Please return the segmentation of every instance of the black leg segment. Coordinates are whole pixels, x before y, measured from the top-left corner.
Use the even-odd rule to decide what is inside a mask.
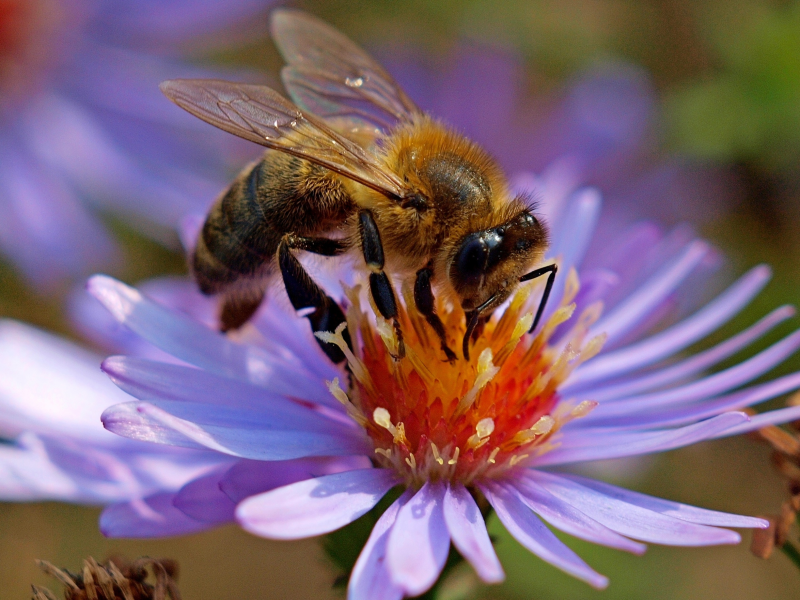
[[[440,339],[441,347],[449,362],[455,361],[457,357],[453,351],[449,348],[443,323],[435,311],[435,306],[434,297],[432,292],[431,281],[433,272],[430,265],[416,272],[416,277],[414,289],[414,298],[416,306],[419,311],[426,319],[428,323],[434,330]]]
[[[390,280],[383,270],[385,262],[383,249],[378,228],[371,211],[363,210],[359,212],[360,235],[363,255],[366,263],[371,272],[369,278],[371,296],[384,319],[392,320],[398,342],[398,358],[402,358],[405,354],[405,348],[401,329],[398,320],[397,301]]]
[[[465,360],[470,360],[469,346],[472,336],[476,329],[481,323],[482,317],[489,307],[493,305],[496,300],[496,295],[493,295],[482,304],[475,309],[465,313],[467,325],[462,344],[462,352]]]
[[[310,323],[313,332],[327,331],[332,332],[341,324],[345,322],[345,317],[339,305],[331,298],[314,282],[298,260],[292,253],[292,246],[293,236],[287,235],[282,240],[278,248],[278,261],[287,294],[295,310],[314,308],[312,312],[306,316]],[[335,363],[342,363],[346,357],[340,348],[317,338],[317,342],[329,358]],[[348,345],[352,348],[349,332],[345,328],[343,336]]]
[[[519,282],[525,282],[539,277],[548,273],[548,278],[546,282],[544,291],[536,314],[529,332],[532,333],[537,327],[549,298],[554,282],[557,271],[557,264],[551,264],[533,271],[521,277]]]

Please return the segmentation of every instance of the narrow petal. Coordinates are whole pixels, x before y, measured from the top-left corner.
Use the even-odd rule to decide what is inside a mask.
[[[609,495],[581,485],[575,481],[559,475],[538,471],[530,471],[529,477],[538,482],[551,493],[610,529],[626,536],[647,542],[679,546],[700,546],[724,544],[737,544],[740,540],[739,534],[733,531],[693,523],[635,505],[617,498],[613,493]]]
[[[514,488],[516,494],[525,504],[542,518],[556,528],[580,539],[637,554],[644,554],[646,546],[628,539],[602,525],[553,495],[545,488],[529,477],[524,475],[508,482],[509,486]]]
[[[586,429],[565,432],[561,446],[538,457],[535,461],[535,466],[555,465],[614,458],[660,452],[685,446],[707,439],[711,439],[749,420],[745,413],[731,412],[685,427],[664,431],[652,431],[625,433],[621,432],[610,432],[606,433],[596,430],[591,433]]]
[[[376,523],[352,570],[348,586],[347,595],[348,600],[401,600],[404,596],[403,589],[392,582],[387,566],[387,547],[390,531],[396,521],[397,514],[413,495],[413,491],[409,489],[388,508],[381,516]]]
[[[661,387],[674,382],[684,380],[705,370],[719,363],[760,338],[780,323],[792,317],[796,312],[792,306],[785,306],[777,309],[746,330],[711,348],[666,368],[660,369],[641,377],[606,386],[591,386],[591,399],[600,402],[621,398]]]
[[[487,583],[497,583],[502,582],[505,576],[488,534],[483,516],[474,499],[463,485],[456,483],[448,486],[444,499],[444,518],[453,543],[460,553],[468,560],[482,580]]]
[[[220,489],[219,481],[229,467],[225,465],[201,477],[194,479],[181,488],[175,495],[173,499],[173,505],[179,510],[188,516],[198,521],[215,524],[233,522],[236,504]]]
[[[533,513],[516,494],[496,485],[488,484],[479,486],[497,513],[500,520],[512,536],[521,544],[538,557],[565,572],[599,589],[604,589],[608,584],[608,579],[596,572],[553,534]]]
[[[226,471],[219,482],[220,489],[232,500],[237,503],[251,496],[297,482],[351,470],[371,468],[371,463],[366,456],[349,456],[347,457],[317,457],[273,462],[269,461],[241,460]]]
[[[148,299],[137,290],[106,276],[93,276],[86,285],[90,293],[103,303],[116,319],[146,340],[162,350],[188,363],[222,376],[242,379],[264,387],[275,393],[334,406],[339,406],[320,380],[312,377],[303,369],[296,365],[253,346],[235,343],[186,316],[168,309]]]
[[[715,439],[750,432],[771,425],[777,425],[794,421],[800,419],[800,406],[793,406],[751,416],[749,421],[733,427],[729,430],[719,432],[712,437]]]
[[[590,335],[606,334],[609,345],[621,337],[642,321],[672,293],[700,263],[710,251],[708,244],[700,241],[694,241],[688,245],[678,258],[651,278],[593,326]]]
[[[603,482],[569,474],[562,476],[592,490],[610,497],[645,509],[693,523],[721,527],[760,528],[764,528],[768,526],[767,520],[710,510],[654,497],[625,489]]]
[[[193,409],[201,414],[227,408],[232,414],[236,411],[253,424],[268,423],[275,429],[295,429],[309,431],[345,431],[352,428],[339,421],[335,421],[312,409],[244,381],[219,376],[204,370],[132,357],[117,356],[106,359],[101,366],[117,386],[134,397],[165,409],[176,415],[168,406],[185,409],[178,415],[186,419]],[[212,419],[217,423],[222,422],[218,413]]]
[[[450,538],[443,514],[443,505],[445,489],[444,483],[428,481],[400,510],[395,523],[390,532],[387,546],[386,561],[392,582],[403,590],[408,596],[417,596],[428,590],[437,581],[446,561],[450,544]]]
[[[753,269],[743,276],[723,293],[692,316],[669,328],[642,341],[611,352],[607,352],[577,369],[568,382],[568,386],[607,379],[626,372],[630,372],[672,355],[707,335],[732,318],[758,294],[770,278],[771,272],[769,268],[763,265]]]
[[[398,483],[395,473],[385,469],[361,469],[299,482],[249,498],[238,505],[235,516],[242,527],[253,534],[274,539],[296,539],[315,536],[333,531],[355,520],[373,508],[389,489]]]
[[[654,408],[672,405],[682,405],[708,398],[729,391],[762,375],[796,352],[800,345],[800,330],[752,357],[734,366],[685,385],[663,391],[629,397],[604,403],[593,417],[606,419]]]
[[[587,419],[576,423],[575,427],[600,428],[604,431],[619,431],[635,429],[650,429],[680,426],[718,415],[724,412],[746,408],[800,388],[800,373],[794,373],[763,384],[744,389],[712,400],[697,402],[691,405],[657,410],[641,411],[632,406],[629,415],[618,415],[607,418]],[[757,428],[764,425],[751,425],[755,417],[751,417],[751,422],[746,424],[748,428],[753,427]],[[727,431],[724,435],[733,435]]]
[[[199,406],[192,407],[185,403],[160,403],[169,410],[144,402],[132,402],[115,406],[105,411],[101,417],[104,425],[108,430],[125,437],[139,440],[198,449],[206,448],[234,456],[259,460],[284,460],[313,456],[363,455],[370,452],[369,443],[356,432],[342,432],[332,428],[330,432],[316,431],[278,430],[254,427],[246,418],[245,412],[234,415],[217,407]],[[223,425],[215,425],[215,416],[219,416]],[[171,413],[187,415],[191,419],[184,419]]]
[[[159,538],[190,534],[206,530],[214,526],[214,524],[195,520],[173,506],[174,493],[160,493],[143,499],[112,505],[106,508],[100,516],[99,525],[101,531],[106,537],[119,538]]]

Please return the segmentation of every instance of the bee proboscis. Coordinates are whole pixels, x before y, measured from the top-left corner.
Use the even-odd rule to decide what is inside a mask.
[[[396,298],[387,272],[402,278],[414,277],[414,302],[440,339],[447,360],[456,360],[435,307],[433,289],[464,309],[467,323],[461,349],[466,360],[473,331],[512,293],[518,283],[547,274],[548,278],[531,330],[537,327],[557,272],[554,263],[526,273],[529,267],[541,261],[548,244],[548,233],[527,198],[513,195],[499,166],[484,149],[421,111],[377,62],[337,30],[304,12],[283,9],[272,12],[272,36],[286,63],[281,76],[293,103],[268,87],[215,80],[170,80],[160,88],[174,103],[209,123],[235,135],[269,148],[259,161],[246,167],[216,202],[206,219],[191,260],[192,271],[203,293],[222,295],[221,330],[236,329],[249,320],[262,302],[270,276],[279,269],[294,309],[311,309],[307,316],[314,331],[332,331],[345,320],[340,307],[315,283],[293,253],[301,250],[331,257],[359,247],[369,270],[369,289],[379,313],[394,324],[402,356],[403,348]],[[339,363],[345,356],[336,346],[319,341],[330,359]]]

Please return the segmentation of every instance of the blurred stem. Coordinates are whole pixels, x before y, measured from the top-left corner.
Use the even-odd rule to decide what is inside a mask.
[[[800,569],[800,552],[792,543],[787,541],[781,548],[784,553],[789,557],[798,569]]]

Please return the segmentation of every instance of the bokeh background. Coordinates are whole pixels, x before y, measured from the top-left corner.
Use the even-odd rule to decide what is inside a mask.
[[[481,140],[510,171],[543,169],[554,159],[577,156],[586,179],[606,193],[608,211],[621,221],[655,217],[666,227],[685,222],[713,241],[726,257],[719,270],[723,279],[763,261],[773,265],[775,278],[749,309],[703,344],[718,342],[778,305],[800,301],[800,3],[780,0],[563,0],[550,2],[527,0],[323,0],[295,3],[330,22],[379,56],[418,102]],[[53,258],[35,251],[49,239],[46,229],[19,241],[29,252],[21,259],[5,246],[0,265],[0,317],[24,320],[89,344],[72,324],[65,306],[84,276],[99,268],[131,284],[154,275],[185,272],[185,263],[170,215],[159,213],[159,194],[183,196],[187,206],[202,209],[256,150],[214,136],[210,128],[189,131],[178,110],[152,98],[162,124],[200,147],[208,156],[190,158],[204,184],[136,189],[135,183],[154,176],[155,167],[142,160],[129,182],[96,154],[80,154],[81,134],[71,139],[75,153],[105,177],[103,185],[73,187],[109,245],[88,251],[91,258],[62,269],[37,268]],[[0,594],[4,598],[28,598],[30,583],[52,584],[33,567],[35,557],[76,569],[84,556],[104,557],[114,553],[173,557],[181,563],[181,589],[188,600],[248,598],[335,598],[332,570],[315,541],[270,543],[229,527],[177,540],[106,541],[95,528],[99,509],[42,503],[0,505]],[[799,595],[800,574],[780,552],[765,562],[748,553],[749,533],[741,546],[703,549],[650,548],[643,558],[568,540],[588,562],[613,581],[607,591],[596,592],[524,552],[495,522],[491,526],[508,579],[502,586],[475,589],[474,597],[504,599],[790,598]],[[168,77],[222,68],[242,77],[278,86],[279,58],[267,36],[268,2],[216,2],[197,1],[197,23],[182,23],[155,2],[121,2],[128,13],[92,20],[93,38],[164,61],[141,66],[137,74]],[[608,479],[654,495],[747,515],[778,512],[785,486],[771,467],[768,448],[752,439],[732,439],[688,448],[640,462],[597,466]],[[37,73],[15,69],[15,60],[59,28],[59,19],[80,22],[104,2],[0,0],[0,104],[0,191],[8,195],[6,167],[19,132],[16,116],[27,110],[17,90]],[[114,109],[98,99],[99,110],[117,139],[147,156],[149,144],[163,151],[165,130],[142,127],[114,130]],[[450,597],[461,598],[472,577],[467,570],[451,580]],[[97,54],[90,74],[127,75]],[[143,124],[150,106],[132,96],[116,106],[136,106]],[[38,174],[44,179],[61,168],[55,151]],[[796,318],[761,342],[759,349],[798,325]],[[774,371],[772,375],[799,369],[797,356]],[[0,199],[6,216],[20,208]],[[576,124],[576,114],[591,123]],[[88,98],[106,98],[90,90]]]

